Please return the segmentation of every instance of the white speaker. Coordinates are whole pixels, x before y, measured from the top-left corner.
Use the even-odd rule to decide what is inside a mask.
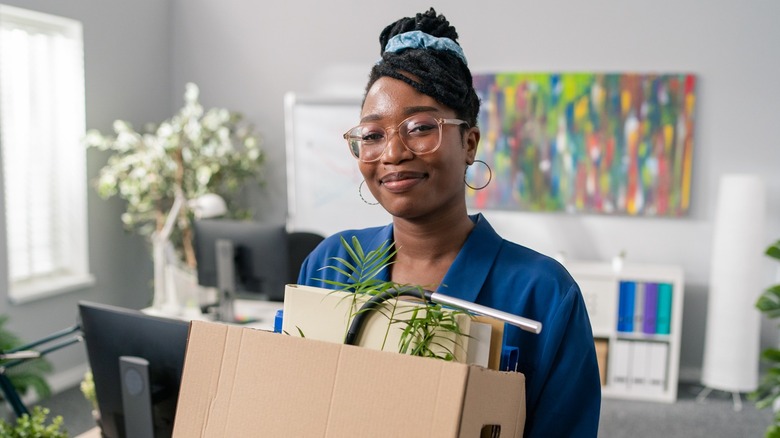
[[[763,253],[768,243],[765,238],[766,188],[758,176],[745,174],[729,174],[721,177],[719,184],[711,256],[711,266],[702,377],[704,387],[736,393],[755,391],[758,384],[760,329],[760,312],[753,306],[766,285],[762,279],[764,257]]]

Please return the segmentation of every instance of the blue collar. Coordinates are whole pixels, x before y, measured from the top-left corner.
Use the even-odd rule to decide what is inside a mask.
[[[436,292],[473,302],[476,300],[499,252],[503,239],[495,231],[482,214],[478,213],[469,217],[476,224],[466,240],[458,255],[445,276],[441,285],[437,288]],[[393,239],[393,227],[391,223],[376,233],[367,248],[377,248],[384,243]],[[385,270],[382,274],[380,280],[389,281],[389,271]]]

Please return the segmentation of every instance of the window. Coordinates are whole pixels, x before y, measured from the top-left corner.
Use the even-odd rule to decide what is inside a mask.
[[[0,147],[2,162],[8,269],[9,298],[17,302],[89,285],[95,280],[89,275],[87,253],[85,150],[82,141],[85,131],[83,49],[81,24],[77,21],[12,7],[0,5]]]

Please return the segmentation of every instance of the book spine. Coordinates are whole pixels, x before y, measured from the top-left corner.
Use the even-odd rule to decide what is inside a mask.
[[[610,361],[610,368],[608,372],[608,376],[609,385],[613,388],[623,390],[629,389],[630,385],[629,375],[631,367],[632,341],[618,339],[614,344],[614,348],[610,352],[611,356]]]
[[[658,284],[650,282],[645,284],[645,316],[643,326],[643,332],[646,334],[655,334],[657,329],[656,324],[658,304]]]
[[[656,333],[666,335],[670,334],[670,329],[672,305],[672,285],[667,283],[660,283],[658,286],[658,294],[657,325]]]
[[[641,282],[636,282],[635,285],[634,309],[633,322],[633,331],[639,333],[643,331],[644,320],[646,316],[645,311],[645,284]]]
[[[667,390],[667,384],[669,344],[656,341],[650,345],[651,349],[649,353],[648,363],[649,365],[649,375],[648,379],[649,393],[656,395],[664,394]]]
[[[621,281],[619,287],[618,324],[617,330],[621,332],[633,332],[633,318],[635,307],[635,302],[634,298],[635,290],[635,282]]]

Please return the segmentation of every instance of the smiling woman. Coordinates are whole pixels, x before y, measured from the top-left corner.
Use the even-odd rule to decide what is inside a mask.
[[[297,283],[322,287],[353,282],[343,271],[321,269],[336,260],[349,257],[340,240],[356,241],[368,252],[390,241],[397,251],[386,269],[376,274],[375,280],[422,287],[438,293],[539,321],[546,329],[536,335],[508,325],[504,332],[504,346],[522,351],[519,361],[511,367],[526,376],[526,415],[525,436],[597,436],[600,402],[600,381],[590,325],[579,286],[558,262],[537,252],[501,238],[480,213],[469,217],[465,203],[466,171],[474,162],[481,134],[476,124],[479,106],[466,58],[457,42],[458,34],[444,17],[431,9],[414,17],[403,18],[387,26],[380,35],[382,58],[371,70],[358,125],[343,135],[371,194],[392,217],[391,225],[336,233],[324,241],[305,261]]]

